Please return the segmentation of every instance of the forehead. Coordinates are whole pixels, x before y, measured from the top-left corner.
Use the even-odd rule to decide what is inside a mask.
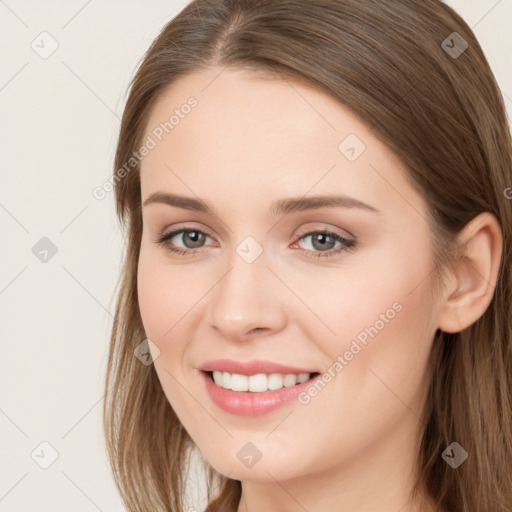
[[[248,201],[254,198],[256,191],[259,198],[266,197],[269,201],[283,195],[301,196],[311,191],[317,193],[346,193],[372,202],[380,210],[391,197],[395,202],[400,195],[418,203],[422,200],[408,184],[405,167],[392,151],[372,133],[371,129],[347,107],[322,91],[309,85],[290,80],[265,79],[252,72],[230,68],[208,68],[182,77],[166,89],[154,107],[147,123],[145,136],[154,139],[155,146],[141,161],[141,182],[143,198],[158,189],[189,191],[206,198],[212,190],[212,184],[217,189],[244,195]]]

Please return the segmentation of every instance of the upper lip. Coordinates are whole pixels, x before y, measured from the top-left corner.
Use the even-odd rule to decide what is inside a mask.
[[[269,361],[261,360],[239,361],[228,359],[218,359],[205,362],[201,365],[200,370],[205,371],[224,371],[244,375],[266,374],[275,373],[290,374],[313,373],[317,373],[317,371],[315,370],[300,368]]]

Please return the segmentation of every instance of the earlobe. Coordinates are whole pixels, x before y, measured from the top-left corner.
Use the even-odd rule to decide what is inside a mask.
[[[439,312],[438,327],[442,332],[453,333],[460,332],[474,323],[485,313],[493,297],[498,275],[502,254],[502,232],[499,223],[494,215],[484,212],[470,221],[459,234],[458,238],[464,245],[464,253],[455,267],[451,272],[449,283],[445,288]]]

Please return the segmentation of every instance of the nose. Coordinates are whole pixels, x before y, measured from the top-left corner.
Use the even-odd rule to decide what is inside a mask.
[[[286,300],[285,290],[282,284],[267,266],[268,262],[264,253],[252,263],[247,262],[235,253],[229,262],[229,270],[220,280],[211,292],[207,316],[210,327],[219,332],[225,340],[242,341],[258,334],[267,336],[278,332],[284,328],[286,321],[284,304]]]

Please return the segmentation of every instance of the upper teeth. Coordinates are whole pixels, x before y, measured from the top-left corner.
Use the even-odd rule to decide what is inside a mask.
[[[238,374],[232,374],[228,372],[214,371],[213,376],[215,382],[218,386],[236,391],[242,391],[261,392],[269,390],[276,390],[285,387],[290,387],[298,383],[306,382],[310,377],[310,373],[294,374],[287,374],[273,373],[268,375],[264,374],[258,374],[249,376]]]

